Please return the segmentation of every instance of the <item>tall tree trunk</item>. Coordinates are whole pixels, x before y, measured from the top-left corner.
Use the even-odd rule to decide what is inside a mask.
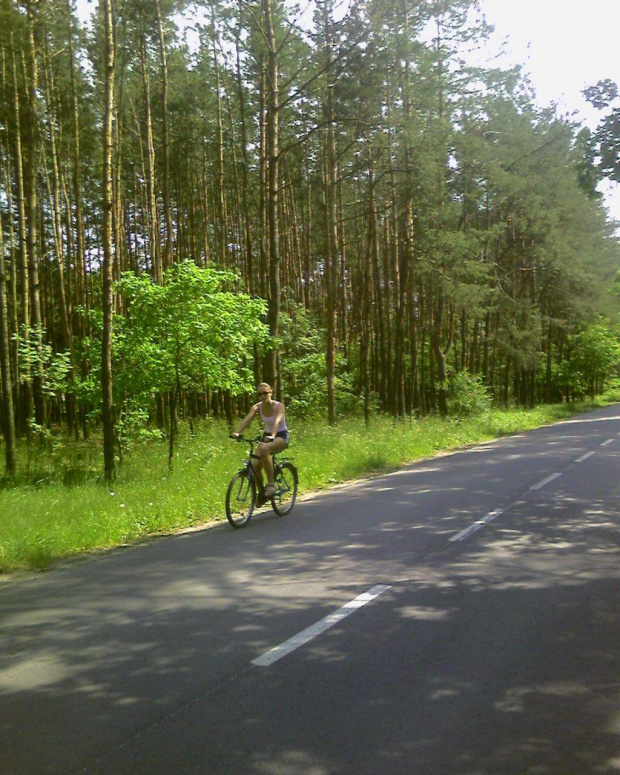
[[[242,208],[242,217],[244,232],[244,260],[247,266],[248,288],[251,295],[256,294],[256,284],[254,274],[253,241],[249,208],[249,165],[246,118],[246,102],[243,82],[241,60],[241,42],[243,10],[243,1],[239,0],[238,9],[239,16],[237,29],[235,37],[236,63],[236,78],[240,116],[241,147],[242,155],[242,190],[241,194]]]
[[[268,220],[267,211],[268,189],[267,127],[267,93],[268,89],[267,80],[267,65],[263,55],[259,61],[260,78],[259,85],[259,166],[259,210],[260,228],[259,261],[256,274],[256,283],[257,293],[264,298],[268,298],[269,294],[268,287]]]
[[[90,299],[87,292],[86,257],[82,179],[80,108],[76,75],[77,61],[74,46],[74,38],[72,0],[66,0],[68,24],[68,45],[71,100],[72,144],[73,161],[72,170],[72,188],[74,208],[75,246],[75,270],[74,307],[89,311]],[[74,334],[81,340],[87,335],[86,316],[74,312],[72,316],[71,327]],[[86,409],[82,404],[79,410],[82,430],[85,438],[87,434]],[[88,373],[88,364],[83,358],[79,366],[81,377],[85,379]],[[79,425],[76,421],[75,428],[76,438],[79,433]]]
[[[42,426],[46,420],[41,357],[42,347],[42,320],[40,296],[38,222],[39,217],[37,189],[39,144],[38,121],[38,80],[35,32],[35,2],[28,0],[27,5],[28,31],[27,66],[28,99],[27,104],[28,116],[26,132],[26,172],[25,176],[27,227],[28,270],[31,312],[31,321],[34,332],[36,350],[38,354],[38,363],[32,382],[36,423]]]
[[[447,397],[446,386],[447,374],[446,357],[447,353],[442,346],[442,341],[444,309],[445,301],[442,289],[439,289],[435,306],[431,334],[431,344],[437,367],[438,391],[438,407],[441,414],[446,416],[447,412]]]
[[[15,246],[13,203],[13,190],[10,155],[11,142],[8,122],[2,127],[2,140],[6,153],[2,167],[7,207],[7,221],[9,241],[9,257],[10,275],[7,292],[8,308],[8,333],[10,346],[9,361],[11,368],[10,380],[12,385],[12,399],[14,419],[14,424],[18,422],[19,386],[18,347],[19,342],[17,260]],[[2,68],[1,72],[2,80],[2,97],[4,104],[8,105],[8,75],[6,49],[3,45],[1,51]]]
[[[85,238],[84,233],[83,199],[82,186],[79,105],[76,77],[76,60],[73,39],[74,35],[72,21],[72,0],[66,0],[69,23],[68,40],[71,93],[71,111],[73,135],[73,196],[75,211],[75,241],[76,251],[75,274],[75,298],[76,306],[87,309],[89,301],[86,294]],[[77,335],[81,337],[85,334],[84,318],[80,315],[76,322]]]
[[[160,0],[155,0],[160,51],[162,80],[162,200],[166,230],[166,237],[163,265],[164,269],[173,263],[173,226],[170,199],[169,170],[169,138],[168,115],[168,68],[166,46]]]
[[[395,408],[399,416],[403,416],[405,412],[405,386],[406,319],[407,303],[412,297],[408,293],[410,284],[409,276],[413,247],[413,205],[412,201],[413,151],[410,141],[405,132],[404,143],[404,170],[405,174],[402,216],[398,219],[398,204],[399,200],[394,182],[395,174],[394,166],[390,156],[390,166],[395,257],[394,261],[397,268],[398,286],[395,299],[397,304],[395,326],[394,383],[396,394]],[[402,65],[399,69],[400,90],[402,94],[403,113],[406,127],[413,125],[413,115],[410,96],[411,84],[411,38],[409,26],[409,0],[402,0],[403,33],[402,42],[404,55]],[[414,367],[413,379],[417,378]]]
[[[442,415],[447,415],[447,367],[446,363],[448,346],[444,350],[442,343],[445,303],[442,273],[440,270],[436,277],[436,302],[434,306],[431,331],[431,344],[432,352],[436,360],[438,385],[438,402],[439,410]],[[442,30],[440,16],[436,15],[436,22],[437,36],[435,42],[437,58],[437,78],[438,90],[437,94],[438,102],[437,115],[441,123],[444,118],[444,63],[442,49]],[[440,216],[438,226],[442,229],[446,228],[442,219],[444,210],[445,188],[445,172],[441,163],[439,167],[437,186]]]
[[[266,357],[265,367],[266,379],[279,393],[277,385],[279,379],[277,364],[277,352],[275,342],[278,332],[280,297],[279,264],[280,260],[278,215],[279,173],[278,167],[279,161],[278,129],[279,113],[279,80],[278,55],[272,15],[272,0],[262,0],[265,36],[268,50],[268,63],[266,77],[267,96],[266,125],[267,184],[267,196],[268,270],[269,283],[268,292],[268,308],[267,319],[271,341]]]
[[[2,391],[2,429],[5,442],[5,468],[7,476],[13,477],[16,470],[16,436],[13,400],[13,387],[11,383],[11,372],[9,338],[9,328],[5,261],[4,257],[3,224],[0,218],[0,367]]]
[[[12,58],[13,90],[14,94],[16,187],[18,219],[19,265],[21,325],[20,336],[28,340],[31,321],[31,311],[28,264],[28,249],[26,203],[26,195],[20,95],[21,89],[18,81],[15,44],[12,33],[10,39]],[[20,381],[21,406],[20,411],[20,433],[27,431],[27,424],[34,411],[32,387],[31,381]],[[16,344],[17,349],[19,345],[19,339]]]
[[[72,351],[72,345],[67,308],[67,304],[65,284],[65,266],[62,228],[60,162],[56,136],[56,122],[55,107],[53,102],[50,65],[49,60],[49,46],[46,44],[46,60],[44,69],[45,79],[45,89],[48,117],[48,135],[50,143],[50,161],[52,168],[52,181],[48,182],[49,196],[52,207],[53,231],[58,283],[58,304],[60,316],[61,332],[61,340],[59,344],[59,349]]]
[[[113,276],[115,280],[120,279],[121,272],[130,268],[128,240],[124,239],[127,230],[126,223],[126,216],[123,206],[123,157],[124,119],[123,101],[124,97],[128,54],[127,49],[124,45],[120,62],[115,64],[116,76],[116,88],[114,112],[115,116],[114,125],[113,155],[114,161],[113,184],[113,200],[112,221],[114,253]],[[126,20],[124,17],[122,21],[123,28],[122,33],[123,39],[126,39]],[[117,308],[120,313],[121,300],[119,296],[116,301]],[[159,251],[159,235],[157,241],[157,247]],[[136,233],[135,238],[137,243],[138,238]]]
[[[113,279],[112,213],[113,203],[113,147],[114,137],[113,128],[114,106],[115,50],[114,31],[113,0],[101,0],[105,29],[105,77],[103,137],[103,279],[103,295],[102,382],[104,469],[105,479],[109,484],[114,480],[116,471],[115,460],[115,425],[112,371]]]
[[[383,250],[381,254],[383,267],[383,284],[382,293],[384,298],[383,307],[385,318],[385,332],[386,362],[384,388],[384,398],[386,409],[394,415],[393,372],[392,366],[393,362],[394,337],[393,324],[393,304],[392,300],[394,279],[393,274],[394,267],[391,261],[390,250],[390,228],[389,217],[385,217],[382,223]]]
[[[413,281],[410,287],[408,297],[410,301],[409,318],[410,342],[411,378],[411,409],[417,412],[421,409],[420,392],[419,363],[419,310],[417,306],[417,299],[414,295],[413,288]]]
[[[13,35],[11,35],[13,82],[14,98],[16,175],[18,214],[18,231],[19,237],[21,300],[21,322],[24,328],[24,335],[28,331],[30,324],[30,301],[28,265],[26,202],[26,197],[24,181],[24,159],[21,124],[21,109],[20,96],[21,90],[18,83],[17,68],[15,57],[15,47]]]
[[[372,271],[372,278],[374,287],[376,331],[375,338],[378,351],[376,363],[380,376],[380,391],[381,401],[385,401],[385,377],[388,367],[384,310],[384,298],[382,290],[382,280],[379,259],[379,243],[377,209],[375,189],[376,185],[373,160],[371,159],[369,166],[369,202],[370,256]]]
[[[155,187],[155,157],[150,88],[150,75],[149,70],[150,66],[146,44],[145,34],[141,38],[140,52],[145,108],[146,179],[147,197],[148,227],[152,266],[152,275],[155,282],[162,284],[163,279]]]
[[[323,108],[326,127],[325,158],[326,169],[324,175],[326,190],[325,200],[326,204],[326,232],[327,242],[325,256],[325,266],[327,321],[326,371],[327,381],[328,421],[330,425],[336,424],[335,379],[335,366],[337,319],[337,293],[338,243],[336,206],[336,152],[334,128],[333,77],[332,11],[331,0],[323,0],[323,22],[325,69],[327,82]]]
[[[546,366],[545,389],[545,403],[552,403],[552,324],[550,311],[549,313],[548,311],[546,353]]]
[[[221,268],[227,267],[227,253],[228,229],[224,185],[224,135],[221,96],[221,87],[219,61],[217,50],[217,38],[215,18],[215,7],[212,5],[212,27],[211,32],[214,73],[216,81],[216,109],[217,131],[217,172],[216,205],[218,222],[216,231],[217,237],[217,253]]]
[[[20,400],[18,351],[19,341],[17,264],[13,223],[12,201],[13,199],[11,178],[8,159],[4,171],[7,199],[10,269],[9,289],[6,295],[10,302],[8,319],[9,345],[9,360],[11,368],[10,380],[12,385],[12,397],[14,420],[14,428],[19,421],[20,416],[18,406]]]
[[[361,282],[358,286],[360,313],[360,359],[361,377],[364,399],[364,411],[365,425],[368,426],[370,422],[371,365],[370,360],[372,345],[371,308],[372,288],[371,268],[372,264],[371,258],[373,247],[374,233],[374,219],[372,209],[368,218],[365,254],[363,255],[361,271]],[[370,207],[374,209],[374,178],[371,164],[369,173],[370,199]]]

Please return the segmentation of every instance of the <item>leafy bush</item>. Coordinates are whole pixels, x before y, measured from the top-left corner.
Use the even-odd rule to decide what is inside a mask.
[[[567,337],[564,359],[560,362],[554,361],[551,365],[550,383],[551,399],[567,401],[581,399],[588,395],[593,397],[595,393],[602,393],[613,386],[620,364],[620,332],[612,326],[610,322],[600,317],[596,322]],[[540,362],[537,374],[537,382],[539,393],[543,396],[547,386],[547,374],[546,363]]]
[[[481,378],[464,371],[450,376],[448,383],[447,397],[449,415],[460,417],[467,417],[481,414],[489,410],[491,406],[491,399],[483,383]]]
[[[605,318],[601,318],[580,332],[571,337],[570,346],[571,353],[570,357],[571,365],[577,375],[579,374],[583,385],[593,397],[597,389],[602,389],[606,379],[620,366],[620,345],[618,333]]]
[[[613,403],[620,402],[620,379],[616,378],[610,382],[603,396],[603,401]]]

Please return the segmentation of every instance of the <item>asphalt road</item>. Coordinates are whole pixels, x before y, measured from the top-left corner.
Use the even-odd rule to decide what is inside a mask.
[[[0,586],[0,773],[8,774],[203,775],[582,775],[620,772],[620,477],[620,409],[617,405],[546,428],[411,466],[396,473],[299,502],[290,516],[260,515],[238,532],[225,525],[155,542]]]

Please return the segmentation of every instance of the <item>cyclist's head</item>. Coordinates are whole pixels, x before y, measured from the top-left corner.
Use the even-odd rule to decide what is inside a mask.
[[[272,395],[272,389],[268,383],[263,382],[258,385],[257,390],[258,397],[261,399],[266,396]]]

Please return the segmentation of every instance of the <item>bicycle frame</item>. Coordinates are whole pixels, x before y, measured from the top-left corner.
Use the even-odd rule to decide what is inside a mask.
[[[238,437],[232,437],[239,442],[243,441],[249,444],[250,448],[248,458],[243,461],[243,468],[247,469],[258,485],[262,490],[265,487],[255,474],[254,468],[251,461],[255,459],[260,459],[260,457],[254,453],[254,448],[263,441],[262,435],[254,438],[250,439],[241,435]],[[282,466],[285,462],[290,462],[292,459],[285,457],[277,458],[277,455],[282,453],[277,453],[272,455],[274,470],[275,472],[278,466]]]
[[[234,440],[246,442],[250,447],[248,457],[242,462],[242,466],[233,477],[229,485],[226,497],[227,518],[232,526],[236,528],[245,526],[252,516],[255,506],[261,507],[268,499],[278,517],[290,513],[296,500],[298,477],[297,470],[288,457],[277,460],[276,455],[272,454],[276,492],[267,499],[265,498],[264,487],[255,472],[253,461],[260,458],[254,451],[256,445],[262,441],[262,437],[248,438],[241,436],[233,436]]]

